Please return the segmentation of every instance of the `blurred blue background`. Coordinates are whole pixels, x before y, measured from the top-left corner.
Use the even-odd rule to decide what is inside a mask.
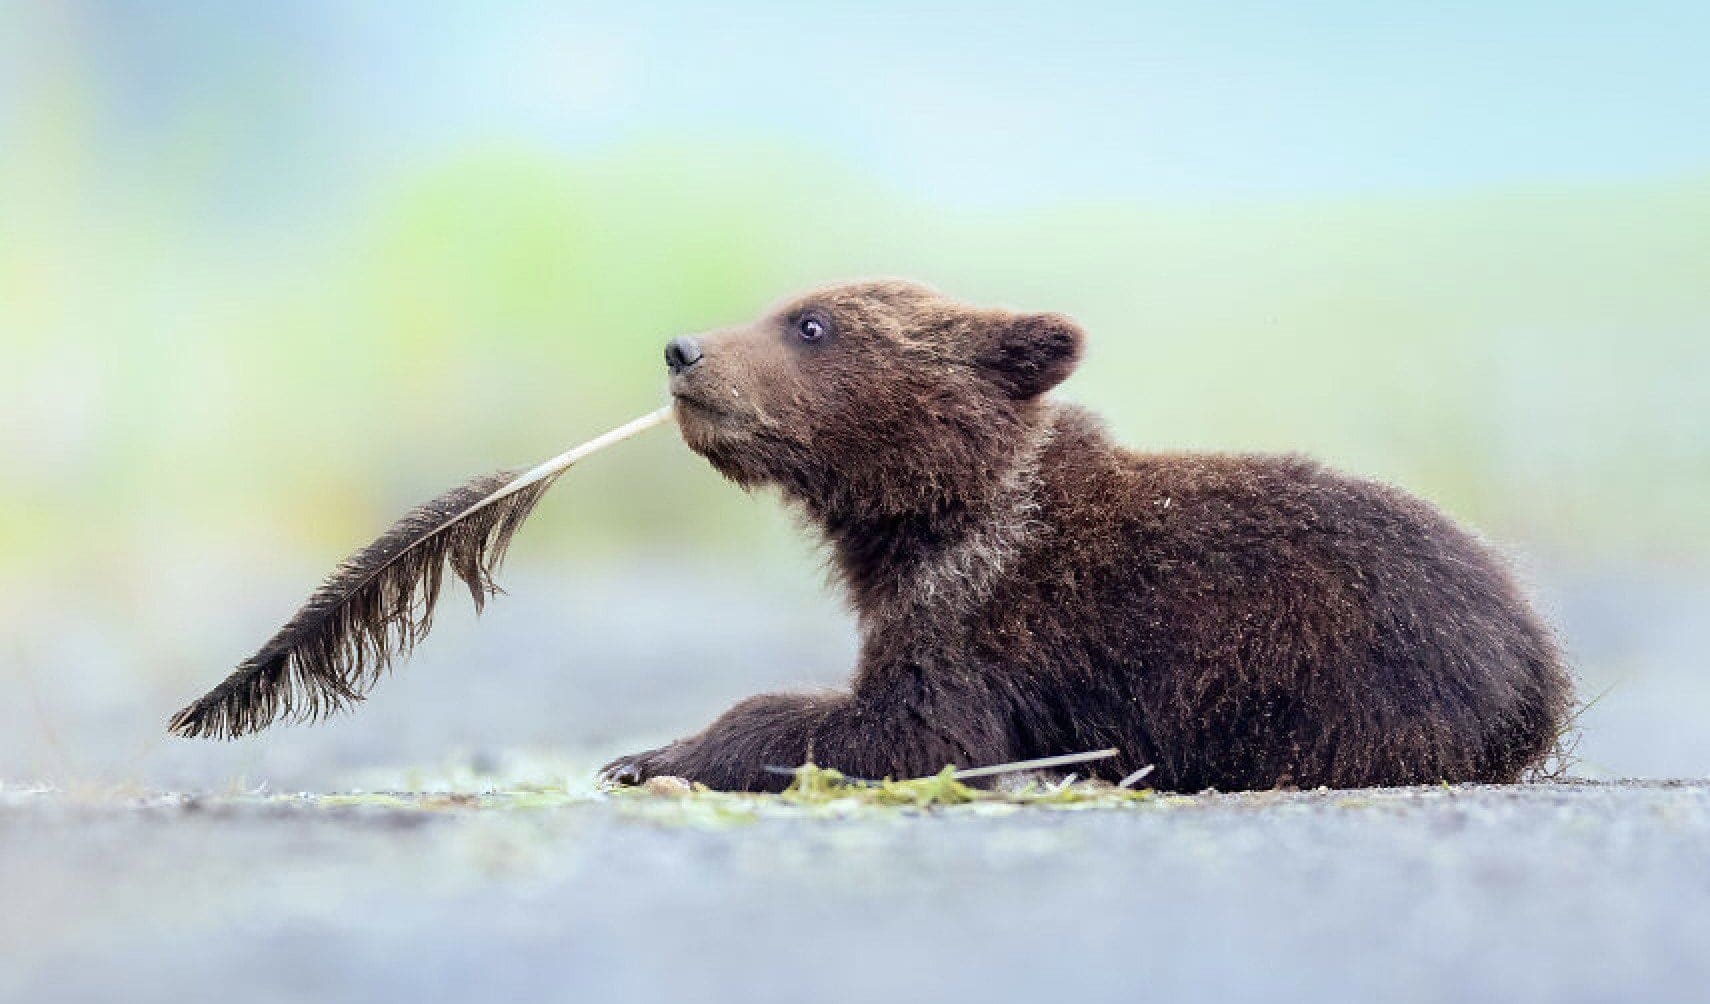
[[[505,578],[512,591],[477,628],[459,610],[357,716],[220,746],[163,740],[161,723],[266,637],[328,567],[411,504],[477,471],[539,459],[658,405],[661,343],[672,334],[735,321],[810,283],[877,274],[916,277],[969,300],[1072,313],[1090,332],[1088,361],[1060,393],[1098,409],[1134,447],[1302,450],[1418,490],[1503,543],[1567,640],[1588,697],[1582,772],[1710,776],[1710,684],[1699,638],[1707,607],[1710,375],[1710,9],[1694,4],[745,5],[461,5],[4,3],[0,16],[0,778],[61,784],[330,784],[351,767],[534,744],[595,759],[686,731],[753,689],[841,680],[853,641],[808,542],[771,501],[731,489],[664,432],[599,458],[563,482],[521,538]],[[658,629],[667,603],[707,611],[694,638]]]

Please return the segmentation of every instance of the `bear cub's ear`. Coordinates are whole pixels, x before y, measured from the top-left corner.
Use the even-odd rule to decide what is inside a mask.
[[[978,352],[975,361],[985,374],[1016,399],[1024,400],[1036,397],[1060,383],[1073,371],[1081,355],[1084,336],[1078,325],[1063,315],[1051,313],[1007,315],[992,322],[985,343]]]

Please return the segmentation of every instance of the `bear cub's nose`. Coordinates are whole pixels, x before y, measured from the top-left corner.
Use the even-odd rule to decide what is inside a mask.
[[[670,373],[677,374],[693,365],[702,358],[702,352],[696,340],[688,336],[679,336],[670,340],[666,345],[664,351],[665,360]]]

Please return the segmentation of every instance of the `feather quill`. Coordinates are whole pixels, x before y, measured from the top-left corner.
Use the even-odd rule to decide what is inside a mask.
[[[314,721],[362,700],[395,658],[405,655],[429,632],[447,567],[467,586],[477,612],[499,590],[494,579],[514,535],[561,473],[588,455],[670,420],[669,406],[635,420],[534,467],[481,475],[407,512],[386,533],[342,562],[273,637],[210,692],[172,717],[167,730],[185,737],[233,738],[262,729],[277,720]]]

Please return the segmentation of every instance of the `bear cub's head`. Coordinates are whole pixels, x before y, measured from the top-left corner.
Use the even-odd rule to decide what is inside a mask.
[[[873,281],[827,287],[789,301],[750,324],[671,340],[665,353],[680,431],[688,445],[739,485],[777,485],[822,518],[835,521],[930,515],[947,508],[975,503],[997,490],[1022,457],[1037,449],[1043,394],[1069,375],[1080,357],[1083,335],[1071,320],[1056,314],[1022,313],[966,306],[917,283]]]

